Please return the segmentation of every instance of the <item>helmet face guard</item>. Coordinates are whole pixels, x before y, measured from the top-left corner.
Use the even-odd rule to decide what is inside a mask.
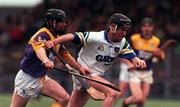
[[[57,9],[50,9],[46,12],[45,19],[46,23],[48,27],[50,27],[51,30],[57,34],[64,34],[66,32],[66,28],[64,29],[63,30],[60,26],[58,29],[57,24],[57,23],[61,22],[62,23],[66,23],[64,26],[67,27],[66,16],[66,14],[63,10]]]

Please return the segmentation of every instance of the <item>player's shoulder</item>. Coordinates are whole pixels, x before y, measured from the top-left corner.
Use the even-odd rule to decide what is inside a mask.
[[[155,35],[153,35],[152,38],[152,40],[159,43],[160,42],[160,38],[159,38]]]
[[[51,37],[50,36],[52,35],[48,29],[43,27],[44,28],[41,28],[32,36],[30,40],[36,40],[37,41],[39,39],[44,39],[42,40],[46,39],[44,40],[50,40]]]
[[[52,35],[52,34],[49,29],[48,29],[44,27],[42,28],[41,28],[33,35],[41,35],[48,36]]]
[[[156,40],[160,40],[160,38],[158,38],[155,34],[154,36],[153,34],[152,39]]]
[[[121,41],[121,42],[118,43],[120,44],[118,45],[123,46],[128,43],[128,42],[124,36]]]
[[[50,34],[50,30],[44,27],[42,28],[40,28],[35,34],[43,33],[49,35]]]
[[[139,37],[141,37],[139,33],[134,33],[136,34],[131,35],[131,40],[137,40],[141,38]]]
[[[96,39],[104,39],[105,31],[106,30],[101,30],[103,31],[90,31],[89,34],[90,37]]]
[[[101,30],[103,31],[90,31],[89,34],[92,35],[104,35],[105,31],[106,30]]]
[[[123,43],[127,42],[126,38],[124,36],[121,41],[121,44],[123,41]]]
[[[74,32],[73,35],[74,33],[78,35],[83,35],[84,37],[87,36],[99,37],[100,35],[104,35],[104,31],[87,31],[83,32]]]

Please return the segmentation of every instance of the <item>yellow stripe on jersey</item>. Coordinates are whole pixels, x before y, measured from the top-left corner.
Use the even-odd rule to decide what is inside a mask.
[[[119,53],[121,54],[134,53],[134,51],[129,49],[124,49]]]
[[[132,47],[136,50],[138,51],[139,50],[147,51],[152,52],[156,49],[157,49],[160,43],[159,37],[158,39],[154,34],[151,39],[146,39],[142,38],[140,34],[135,34],[131,36]]]
[[[84,37],[82,32],[76,32],[76,33],[80,39],[80,40],[83,45],[83,46],[87,46],[85,44]]]
[[[54,40],[55,38],[53,34],[46,28],[42,28],[33,35],[28,43],[29,45],[30,43],[35,51],[36,51],[40,48],[45,46],[44,42],[46,41],[42,40],[34,41],[35,37],[40,33],[42,32],[46,32],[49,36],[51,40]],[[58,51],[59,49],[59,45],[56,45],[54,48],[55,51]],[[40,39],[39,37],[38,39]]]

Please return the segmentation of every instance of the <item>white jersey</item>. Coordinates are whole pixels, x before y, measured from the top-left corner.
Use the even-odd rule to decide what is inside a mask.
[[[83,45],[79,53],[78,58],[78,62],[82,65],[87,67],[91,69],[92,72],[98,75],[103,75],[106,70],[111,66],[113,62],[116,58],[121,57],[129,59],[133,58],[136,56],[134,52],[131,48],[129,44],[124,37],[120,42],[118,42],[114,43],[109,41],[107,31],[103,30],[104,31],[96,32],[77,32],[73,33],[74,35],[74,42],[78,43],[78,42],[82,45]]]

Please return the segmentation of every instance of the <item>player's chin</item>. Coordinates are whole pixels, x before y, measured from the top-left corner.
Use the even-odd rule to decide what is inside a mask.
[[[116,38],[115,42],[121,42],[122,38]]]

